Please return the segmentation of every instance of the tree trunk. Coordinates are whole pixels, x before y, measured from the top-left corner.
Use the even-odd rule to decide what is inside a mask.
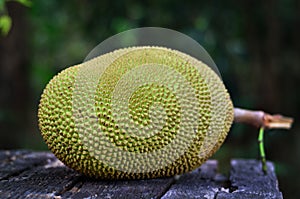
[[[28,64],[27,53],[28,51],[25,32],[28,26],[25,19],[25,7],[15,2],[9,2],[7,5],[8,12],[12,19],[12,28],[6,37],[0,35],[0,91],[0,127],[1,131],[0,136],[0,148],[9,148],[20,147],[18,138],[21,133],[23,133],[26,127],[28,90]],[[10,132],[14,132],[14,136],[9,135]]]

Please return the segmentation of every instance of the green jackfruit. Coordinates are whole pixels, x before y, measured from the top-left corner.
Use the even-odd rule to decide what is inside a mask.
[[[54,77],[47,85],[41,97],[38,113],[40,131],[43,137],[52,152],[65,164],[71,168],[91,177],[103,179],[137,179],[170,176],[190,171],[199,166],[211,156],[222,144],[230,128],[233,118],[233,106],[227,91],[218,75],[205,64],[188,55],[178,51],[160,47],[148,47],[144,46],[121,49],[103,55],[78,65],[67,68]]]

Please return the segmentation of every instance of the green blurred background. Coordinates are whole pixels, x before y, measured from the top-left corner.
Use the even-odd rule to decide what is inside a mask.
[[[13,23],[9,34],[0,36],[0,149],[8,149],[23,148],[37,150],[48,150],[40,135],[37,124],[37,110],[40,96],[44,87],[53,76],[66,67],[82,62],[91,49],[102,41],[115,34],[128,29],[147,26],[155,26],[173,29],[188,35],[205,47],[216,63],[222,75],[224,82],[230,93],[235,106],[252,109],[262,109],[271,113],[281,113],[295,118],[295,123],[291,131],[276,130],[268,131],[265,135],[267,158],[275,162],[280,188],[284,194],[285,198],[300,198],[299,186],[300,182],[300,127],[298,121],[300,106],[300,39],[300,1],[294,0],[270,0],[260,1],[256,0],[242,1],[238,0],[220,1],[215,0],[209,1],[194,0],[185,2],[176,0],[114,1],[110,0],[94,1],[83,0],[65,1],[32,1],[30,8],[15,2],[7,2],[6,7]],[[252,127],[238,124],[234,124],[225,143],[213,158],[217,158],[220,162],[221,172],[228,172],[229,159],[234,158],[258,158],[257,136],[259,131]]]

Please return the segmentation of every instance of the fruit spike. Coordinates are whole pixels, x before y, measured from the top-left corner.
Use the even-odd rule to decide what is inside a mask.
[[[170,176],[190,171],[198,167],[212,155],[222,144],[229,130],[233,120],[233,106],[228,93],[223,83],[214,71],[205,64],[184,53],[162,47],[150,47],[146,46],[121,49],[100,56],[78,65],[67,68],[54,77],[45,88],[41,97],[38,114],[41,133],[50,150],[64,163],[71,168],[91,177],[103,179],[137,179]]]

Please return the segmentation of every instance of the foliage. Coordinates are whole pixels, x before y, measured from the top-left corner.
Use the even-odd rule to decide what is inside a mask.
[[[31,2],[30,0],[0,0],[0,31],[3,36],[7,35],[11,28],[12,22],[11,18],[7,12],[7,10],[5,6],[5,2],[11,1],[15,1],[20,3],[21,4],[25,6],[30,7],[32,3]]]
[[[11,27],[11,19],[8,15],[4,15],[0,17],[0,30],[1,28],[2,35],[7,35]]]

